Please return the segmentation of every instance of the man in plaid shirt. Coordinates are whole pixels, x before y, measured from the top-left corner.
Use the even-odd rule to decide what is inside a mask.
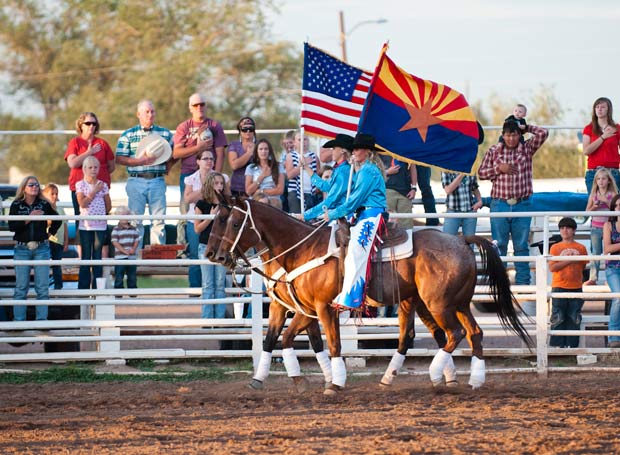
[[[152,133],[158,134],[171,144],[171,148],[173,143],[173,134],[167,129],[154,124],[155,110],[153,103],[149,100],[141,100],[137,106],[137,116],[140,124],[123,132],[118,140],[116,152],[116,164],[127,166],[128,176],[126,187],[129,208],[135,215],[143,215],[148,204],[150,215],[166,215],[166,183],[164,178],[173,162],[169,161],[158,164],[154,164],[157,158],[144,155],[136,157],[138,145],[143,138]],[[151,219],[150,244],[166,244],[165,222],[163,219]],[[144,228],[141,220],[138,225],[141,240],[143,238]]]
[[[531,198],[533,191],[532,158],[548,137],[548,130],[532,125],[527,125],[527,131],[533,136],[521,144],[522,131],[517,123],[513,121],[508,121],[503,124],[502,133],[505,143],[499,143],[491,147],[486,154],[479,169],[479,175],[480,179],[492,181],[491,202],[491,212],[527,212],[532,210]],[[513,240],[514,256],[525,256],[529,254],[528,244],[531,221],[531,217],[521,217],[519,218],[491,218],[491,225],[492,237],[497,242],[501,255],[506,255],[509,238]],[[528,262],[519,262],[514,264],[516,271],[515,284],[530,284],[530,268]]]
[[[446,207],[448,213],[466,213],[477,212],[483,205],[478,183],[476,177],[457,173],[442,172],[441,177],[442,185],[446,194]],[[445,218],[443,231],[456,236],[460,226],[464,236],[475,235],[477,222],[477,218]]]

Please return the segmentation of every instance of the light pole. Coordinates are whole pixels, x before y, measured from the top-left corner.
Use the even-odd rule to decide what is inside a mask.
[[[346,37],[351,35],[353,31],[363,25],[370,24],[382,24],[387,22],[387,19],[381,18],[374,20],[366,20],[356,23],[349,31],[345,31],[344,16],[343,11],[339,11],[340,38],[340,42],[342,55],[342,60],[347,63]]]

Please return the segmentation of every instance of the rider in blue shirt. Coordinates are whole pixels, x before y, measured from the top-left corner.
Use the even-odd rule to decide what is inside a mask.
[[[311,181],[314,186],[327,193],[327,195],[323,202],[305,211],[302,218],[307,221],[320,217],[326,210],[335,208],[345,202],[347,192],[349,177],[351,171],[351,167],[348,161],[353,147],[353,137],[345,134],[338,134],[336,138],[325,143],[322,148],[332,148],[332,158],[334,162],[332,177],[328,180],[323,180],[308,167],[308,169],[312,174]]]
[[[377,233],[383,230],[384,224],[382,213],[387,210],[385,178],[379,165],[380,161],[375,155],[376,150],[374,136],[358,133],[355,138],[353,145],[353,159],[357,170],[350,196],[345,202],[337,207],[326,212],[323,216],[326,220],[333,220],[357,212],[357,220],[355,225],[351,227],[350,237],[348,249],[344,264],[345,268],[342,292],[335,298],[335,305],[352,309],[358,309],[363,305],[369,269],[368,264]]]

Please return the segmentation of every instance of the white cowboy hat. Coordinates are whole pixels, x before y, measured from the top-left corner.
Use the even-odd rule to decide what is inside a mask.
[[[145,155],[151,157],[155,156],[157,159],[149,165],[156,165],[164,163],[168,161],[172,154],[172,150],[170,144],[161,136],[155,133],[151,133],[145,137],[139,142],[136,155],[137,159]]]

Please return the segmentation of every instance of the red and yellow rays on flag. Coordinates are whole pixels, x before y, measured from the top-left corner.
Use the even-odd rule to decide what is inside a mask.
[[[473,112],[462,94],[445,85],[417,77],[402,70],[386,55],[387,46],[384,46],[380,59],[374,74],[369,93],[359,124],[359,131],[374,135],[378,146],[382,149],[403,160],[436,166],[448,170],[471,173],[476,158],[479,133],[477,121]]]

